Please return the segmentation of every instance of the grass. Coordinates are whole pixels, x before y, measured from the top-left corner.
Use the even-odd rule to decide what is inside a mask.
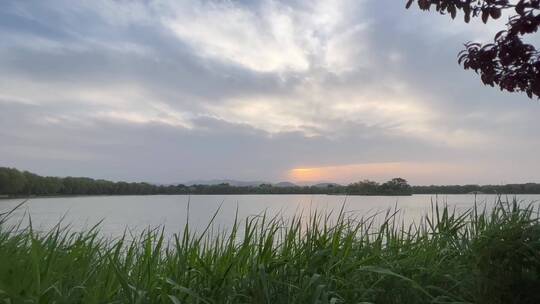
[[[418,225],[404,226],[394,212],[388,212],[383,222],[378,225],[374,218],[354,219],[341,213],[337,221],[319,214],[312,214],[307,222],[302,218],[284,220],[279,218],[255,217],[236,222],[231,231],[215,234],[203,233],[195,234],[186,226],[183,233],[167,240],[161,230],[149,230],[137,237],[113,239],[100,237],[99,225],[81,234],[57,227],[47,233],[38,233],[30,227],[9,227],[6,222],[9,212],[0,216],[0,302],[9,303],[295,303],[540,303],[540,224],[537,211],[531,206],[523,208],[515,201],[500,203],[492,210],[486,211],[475,207],[464,213],[454,213],[449,208],[433,205],[431,215],[424,217]]]

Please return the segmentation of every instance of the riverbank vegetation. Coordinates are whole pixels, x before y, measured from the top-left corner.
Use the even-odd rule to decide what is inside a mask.
[[[537,211],[531,207],[522,207],[515,201],[510,203],[500,203],[490,212],[475,208],[457,215],[447,208],[434,206],[430,215],[410,227],[404,227],[395,212],[388,212],[383,220],[351,218],[343,213],[334,221],[318,214],[287,220],[261,216],[239,221],[228,232],[208,234],[208,230],[194,234],[187,225],[182,234],[166,239],[160,230],[150,230],[137,237],[127,236],[115,240],[100,237],[99,226],[78,234],[59,227],[47,233],[34,231],[31,227],[12,227],[5,222],[9,214],[0,216],[0,301],[6,303],[308,303],[540,303],[540,224]]]
[[[44,177],[32,173],[11,168],[0,168],[0,195],[20,196],[87,195],[140,195],[163,194],[339,194],[362,195],[411,195],[411,188],[404,179],[396,178],[381,184],[369,181],[355,183],[345,186],[334,184],[329,184],[314,186],[296,186],[292,184],[285,186],[278,186],[270,184],[263,184],[251,186],[233,186],[225,183],[213,185],[158,185],[147,183],[136,183],[118,182],[80,177]]]
[[[9,168],[0,167],[0,196],[24,197],[33,196],[91,195],[143,195],[166,194],[324,194],[347,195],[400,195],[423,194],[464,194],[475,193],[498,194],[540,194],[540,184],[533,183],[521,184],[493,185],[452,185],[410,186],[404,178],[394,178],[384,183],[366,180],[346,185],[328,183],[309,186],[299,186],[289,183],[282,185],[262,184],[250,186],[236,186],[225,183],[209,185],[205,184],[187,185],[180,184],[172,185],[159,185],[141,182],[134,183],[122,182],[114,182],[105,180],[80,177],[44,177],[30,172]]]

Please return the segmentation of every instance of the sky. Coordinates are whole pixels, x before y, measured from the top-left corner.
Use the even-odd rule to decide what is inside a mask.
[[[496,184],[540,181],[539,151],[540,103],[520,94],[512,94],[482,85],[478,76],[457,66],[457,55],[466,41],[490,41],[502,23],[466,23],[436,14],[404,9],[405,1],[387,0],[303,0],[283,1],[265,0],[221,1],[146,0],[141,1],[3,0],[0,9],[0,166],[14,167],[43,175],[80,176],[117,180],[177,183],[193,180],[220,179],[283,181],[313,183],[323,181],[345,183],[366,179],[383,181],[399,175],[413,184]]]

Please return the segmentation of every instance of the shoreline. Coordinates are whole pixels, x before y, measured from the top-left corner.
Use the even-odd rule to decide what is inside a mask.
[[[65,198],[88,197],[117,197],[140,196],[221,196],[225,195],[252,196],[268,196],[291,195],[295,196],[308,195],[340,196],[348,197],[353,196],[378,197],[407,197],[419,195],[439,196],[454,195],[461,195],[465,196],[474,195],[488,195],[505,196],[528,195],[540,195],[539,193],[483,193],[479,194],[471,193],[440,193],[436,194],[430,193],[418,193],[394,195],[384,194],[357,194],[323,193],[202,193],[180,194],[173,194],[94,194],[86,195],[82,194],[68,195],[46,195],[24,196],[0,196],[0,201],[7,200],[14,200],[19,199],[24,200],[48,198]]]

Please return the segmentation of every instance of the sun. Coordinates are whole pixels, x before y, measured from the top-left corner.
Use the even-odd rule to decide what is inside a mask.
[[[289,171],[289,177],[294,181],[301,182],[318,181],[322,179],[323,177],[323,173],[321,169],[319,168],[296,168]]]

